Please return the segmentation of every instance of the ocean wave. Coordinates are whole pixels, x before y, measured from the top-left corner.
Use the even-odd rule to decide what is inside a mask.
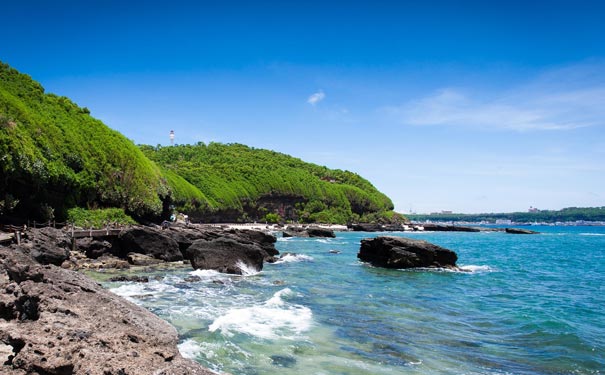
[[[294,340],[299,338],[302,333],[310,329],[312,322],[312,311],[305,306],[290,304],[283,300],[282,297],[294,293],[288,288],[279,291],[263,304],[244,308],[235,308],[230,310],[225,314],[215,319],[213,323],[209,326],[209,331],[214,332],[218,331],[227,336],[233,336],[234,332],[237,332],[264,339],[270,340],[283,339]]]
[[[236,266],[240,269],[242,276],[251,276],[260,273],[260,271],[253,266],[248,264],[241,260],[238,260],[238,262],[236,262]]]
[[[275,262],[274,263],[274,264],[287,263],[299,262],[308,261],[312,261],[315,259],[312,257],[307,255],[301,254],[284,254],[280,259]]]
[[[202,353],[203,353],[203,349],[200,344],[198,344],[195,340],[191,339],[186,339],[185,341],[177,345],[179,351],[183,357],[190,359],[194,359]]]
[[[464,272],[477,273],[490,272],[494,272],[493,268],[487,265],[464,265],[458,267]]]
[[[137,302],[138,299],[149,297],[157,297],[163,293],[172,292],[178,292],[178,289],[170,285],[160,282],[152,281],[148,283],[139,283],[125,284],[115,288],[111,288],[110,291],[132,302]]]
[[[579,233],[580,236],[605,236],[605,233]]]

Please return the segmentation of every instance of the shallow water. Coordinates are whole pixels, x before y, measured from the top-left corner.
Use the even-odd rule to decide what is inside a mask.
[[[357,261],[360,239],[380,235],[375,233],[337,233],[336,239],[278,239],[277,248],[282,252],[296,253],[275,264],[267,264],[261,273],[245,276],[229,276],[210,271],[194,271],[183,269],[157,271],[153,280],[146,284],[128,283],[104,283],[113,291],[147,308],[175,326],[181,337],[180,349],[183,354],[214,370],[240,374],[602,374],[605,363],[605,227],[539,227],[540,235],[513,235],[502,233],[388,233],[427,240],[458,252],[460,265],[468,272],[428,270],[389,270],[370,267]],[[187,282],[185,277],[198,275],[201,281]]]

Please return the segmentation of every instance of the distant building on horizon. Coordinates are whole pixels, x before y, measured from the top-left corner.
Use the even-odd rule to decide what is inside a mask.
[[[535,213],[541,211],[537,208],[530,206],[530,209],[529,207],[528,212],[533,213]]]

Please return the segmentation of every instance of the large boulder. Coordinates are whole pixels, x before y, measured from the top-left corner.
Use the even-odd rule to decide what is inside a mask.
[[[431,267],[457,269],[456,263],[457,259],[456,253],[452,251],[430,243],[426,241],[399,237],[386,236],[362,240],[358,258],[363,261],[378,267],[401,269],[423,267]]]
[[[165,261],[178,261],[183,260],[183,256],[180,250],[177,242],[173,239],[163,234],[161,230],[158,230],[147,227],[136,227],[127,230],[120,235],[120,247],[122,251],[128,253],[133,252],[150,256]],[[125,257],[126,254],[121,254],[121,257]]]
[[[48,227],[39,229],[30,229],[27,234],[28,240],[21,247],[24,251],[28,253],[38,262],[42,264],[47,264],[60,265],[69,258],[70,250],[71,240],[67,233],[59,229]]]
[[[230,238],[218,238],[211,241],[201,240],[195,241],[188,249],[189,260],[195,269],[209,269],[231,274],[245,274],[262,270],[263,264],[264,252],[258,245],[242,243]]]
[[[0,373],[9,375],[40,374],[85,374],[94,375],[115,374],[194,374],[207,375],[214,374],[191,361],[183,358],[177,348],[178,337],[175,329],[145,309],[127,301],[101,287],[94,281],[81,274],[51,265],[41,265],[19,250],[0,247]]]

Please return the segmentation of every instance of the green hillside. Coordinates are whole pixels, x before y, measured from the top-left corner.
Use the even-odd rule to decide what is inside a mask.
[[[90,116],[88,109],[79,107],[67,98],[45,93],[41,85],[0,61],[0,219],[66,220],[70,208],[120,208],[137,219],[160,220],[174,210],[188,213],[192,219],[201,221],[296,220],[307,222],[388,221],[400,218],[392,212],[393,205],[389,198],[375,189],[368,181],[351,172],[327,169],[280,153],[250,148],[239,144],[224,145],[216,143],[169,147],[136,146],[122,135]]]
[[[311,222],[334,222],[388,220],[392,219],[393,204],[388,197],[381,193],[366,180],[349,171],[332,170],[283,154],[272,151],[252,148],[239,144],[200,143],[196,145],[180,145],[172,147],[162,147],[140,146],[147,156],[161,166],[174,194],[175,204],[195,217],[211,221],[217,214],[223,218],[250,220],[264,220],[267,214],[269,219],[275,219],[275,214],[284,219]]]
[[[88,109],[79,107],[67,98],[45,93],[41,85],[30,78],[5,64],[0,64],[0,214],[17,214],[22,217],[35,218],[46,220],[53,218],[60,220],[65,218],[67,208],[76,206],[91,207],[121,207],[137,217],[155,217],[161,214],[162,204],[160,197],[168,195],[168,190],[157,166],[145,157],[141,151],[127,138],[90,116]]]

